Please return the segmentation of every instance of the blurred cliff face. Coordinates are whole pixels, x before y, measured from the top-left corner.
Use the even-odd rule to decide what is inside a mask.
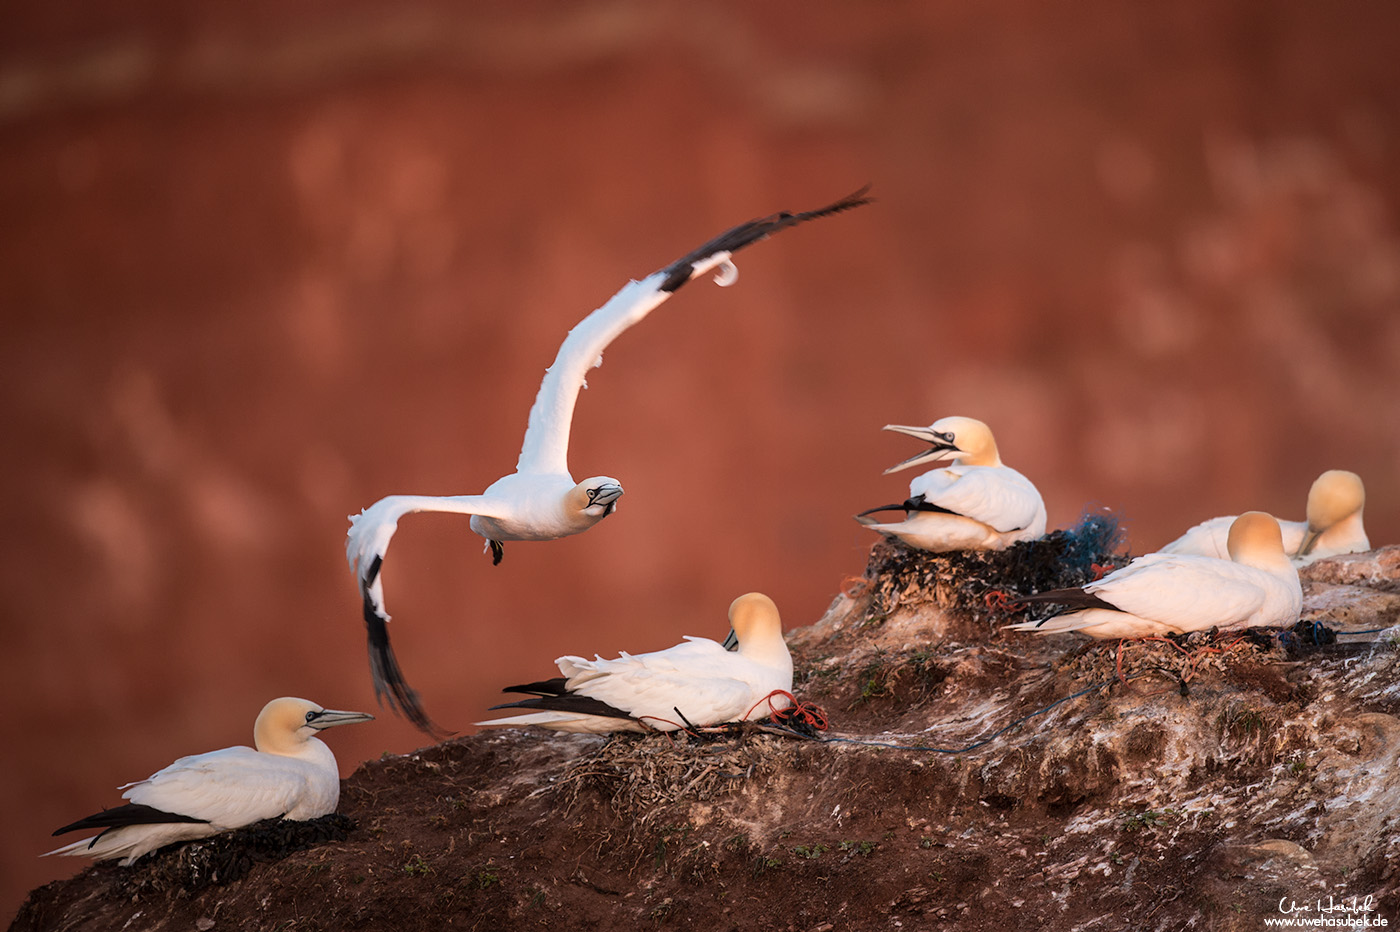
[[[734,3],[709,11],[626,2],[462,10],[434,2],[296,8],[271,3],[17,12],[0,70],[0,268],[7,332],[0,351],[4,435],[6,697],[4,795],[26,801],[8,827],[6,909],[32,884],[74,868],[34,860],[52,827],[118,800],[114,787],[189,753],[245,741],[265,700],[290,693],[340,708],[373,708],[354,584],[341,554],[347,515],[390,492],[474,493],[513,467],[533,392],[567,329],[615,291],[738,221],[775,210],[810,208],[872,181],[880,204],[787,233],[742,255],[734,289],[695,284],[613,345],[577,406],[570,463],[576,476],[614,474],[628,489],[617,515],[580,538],[512,546],[496,569],[460,518],[406,518],[385,565],[394,637],[408,675],[439,722],[461,727],[492,703],[499,685],[549,674],[555,655],[666,647],[684,634],[722,636],[729,600],[754,588],[774,595],[789,626],[814,621],[844,577],[861,573],[872,537],[848,516],[901,495],[908,479],[879,471],[915,451],[878,427],[965,413],[992,424],[1005,459],[1039,483],[1057,527],[1094,502],[1120,510],[1140,553],[1205,517],[1257,507],[1301,519],[1307,487],[1324,468],[1352,468],[1367,480],[1372,542],[1400,540],[1400,258],[1395,9],[1203,0],[1150,11],[1100,1],[1067,9],[1009,0],[991,5],[903,2],[861,11]],[[343,766],[426,740],[389,717],[331,742]]]

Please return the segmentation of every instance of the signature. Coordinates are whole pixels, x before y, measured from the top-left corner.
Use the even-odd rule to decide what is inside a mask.
[[[1320,914],[1327,914],[1335,912],[1356,913],[1369,913],[1375,910],[1373,894],[1363,897],[1357,896],[1335,900],[1330,894],[1325,900],[1319,899],[1309,904],[1301,904],[1287,897],[1283,897],[1279,902],[1278,911],[1285,914],[1316,912]]]

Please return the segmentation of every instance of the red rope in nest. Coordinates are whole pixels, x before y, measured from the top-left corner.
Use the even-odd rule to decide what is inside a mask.
[[[745,716],[747,720],[764,702],[768,703],[769,717],[778,723],[798,731],[809,734],[828,730],[829,724],[827,716],[822,708],[812,703],[799,700],[790,692],[783,690],[775,690],[753,705]],[[779,708],[774,706],[774,697],[785,697],[789,704]]]

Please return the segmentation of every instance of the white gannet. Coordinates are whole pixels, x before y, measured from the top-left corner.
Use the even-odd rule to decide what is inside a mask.
[[[470,529],[485,538],[497,564],[501,561],[503,540],[552,540],[587,530],[612,512],[624,490],[618,480],[600,475],[575,484],[566,463],[573,408],[588,369],[601,365],[603,351],[614,340],[689,281],[715,268],[719,285],[731,285],[738,275],[730,254],[785,228],[870,203],[864,189],[817,210],[797,213],[783,212],[738,225],[642,280],[630,282],[570,331],[545,375],[530,412],[516,471],[492,483],[482,495],[434,496],[390,495],[352,517],[345,550],[361,590],[372,672],[377,698],[430,734],[437,732],[402,673],[389,643],[381,573],[383,559],[400,517],[412,512],[437,511],[471,515]]]
[[[924,428],[887,424],[883,429],[916,437],[931,444],[931,448],[886,470],[886,474],[924,463],[952,460],[952,464],[923,473],[910,482],[910,497],[904,502],[870,509],[856,516],[860,523],[887,536],[897,537],[915,548],[936,552],[967,550],[1002,550],[1019,541],[1044,537],[1048,516],[1040,493],[1024,475],[1002,463],[992,433],[984,422],[967,417],[945,417]],[[878,511],[906,511],[905,521],[886,525],[868,517]]]
[[[1330,470],[1321,474],[1313,483],[1308,494],[1305,522],[1280,520],[1284,548],[1296,565],[1302,565],[1330,556],[1370,550],[1371,546],[1365,531],[1362,518],[1365,499],[1364,485],[1357,474],[1342,470]],[[1226,538],[1235,516],[1222,516],[1202,522],[1160,550],[1165,553],[1194,554],[1227,559]]]
[[[1215,627],[1291,626],[1298,621],[1303,601],[1298,572],[1284,552],[1278,521],[1264,512],[1248,512],[1236,518],[1228,533],[1229,561],[1196,555],[1153,553],[1135,559],[1125,567],[1083,587],[1042,592],[1018,601],[1063,604],[1066,611],[1040,621],[1027,621],[1006,627],[1043,634],[1079,631],[1097,638],[1132,638],[1192,631]]]
[[[776,691],[791,694],[793,663],[782,634],[778,609],[768,595],[749,593],[733,600],[728,615],[739,646],[733,653],[714,640],[686,636],[683,644],[659,651],[631,656],[624,651],[617,660],[563,656],[555,661],[563,676],[545,681],[506,688],[502,692],[534,694],[533,698],[492,708],[532,710],[524,714],[475,723],[482,726],[537,725],[565,732],[667,731],[763,718],[790,705],[788,695],[771,696]]]
[[[331,750],[314,735],[325,728],[372,720],[372,714],[330,710],[300,698],[279,698],[268,703],[257,717],[254,728],[255,749],[237,746],[181,758],[144,780],[121,786],[129,803],[93,815],[57,829],[53,834],[100,828],[99,834],[46,853],[50,855],[86,856],[101,860],[121,857],[125,867],[150,852],[176,842],[202,838],[274,817],[303,821],[335,812],[340,790],[338,768]]]

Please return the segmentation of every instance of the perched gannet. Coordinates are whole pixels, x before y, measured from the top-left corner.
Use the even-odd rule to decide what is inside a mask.
[[[739,646],[733,653],[714,640],[686,636],[684,643],[668,649],[610,660],[565,656],[555,661],[563,677],[507,688],[502,692],[534,694],[535,698],[493,707],[533,710],[525,714],[475,723],[482,726],[534,724],[565,732],[670,731],[685,727],[760,719],[791,704],[787,695],[770,696],[775,691],[791,692],[793,664],[782,633],[778,608],[768,596],[754,592],[739,597],[730,605],[729,618]]]
[[[1285,552],[1300,566],[1325,557],[1370,550],[1370,543],[1364,529],[1362,517],[1365,500],[1364,484],[1357,474],[1342,470],[1330,470],[1321,474],[1311,486],[1307,500],[1306,520],[1301,522],[1280,520]],[[1207,519],[1161,549],[1163,553],[1195,554],[1227,559],[1226,540],[1234,515]]]
[[[905,502],[872,508],[856,516],[858,521],[871,529],[899,539],[916,548],[936,552],[967,550],[1002,550],[1019,541],[1037,539],[1045,535],[1047,516],[1041,494],[1025,476],[1001,462],[993,435],[985,423],[967,417],[945,417],[924,428],[887,424],[883,429],[913,436],[932,444],[930,449],[885,470],[886,474],[924,463],[952,460],[952,465],[927,471],[910,482],[910,496]],[[895,524],[880,523],[868,516],[879,511],[906,511],[906,520]]]
[[[332,751],[314,734],[334,726],[372,720],[372,714],[330,710],[299,698],[279,698],[266,704],[253,726],[256,749],[238,746],[181,758],[144,780],[120,787],[129,803],[76,821],[55,831],[54,835],[89,829],[101,829],[100,834],[51,851],[47,855],[86,856],[101,860],[121,857],[125,867],[150,852],[176,842],[205,837],[275,817],[304,821],[335,812],[340,790],[338,769]]]
[[[869,203],[864,189],[823,208],[799,213],[780,213],[738,225],[640,281],[632,281],[570,331],[544,378],[530,413],[516,471],[492,483],[483,494],[440,497],[397,495],[384,498],[352,517],[346,548],[348,561],[358,577],[376,695],[431,735],[436,731],[404,678],[390,646],[380,572],[384,556],[400,517],[412,512],[439,511],[471,515],[470,529],[485,538],[497,564],[501,561],[503,540],[551,540],[585,531],[613,512],[624,489],[616,479],[600,475],[575,484],[566,462],[573,409],[588,370],[601,364],[602,352],[614,340],[689,281],[715,268],[719,285],[731,285],[738,275],[730,254],[790,226]]]
[[[1214,627],[1290,626],[1298,621],[1303,598],[1297,571],[1284,552],[1278,521],[1264,512],[1248,512],[1234,520],[1228,534],[1229,561],[1196,555],[1153,553],[1135,559],[1125,567],[1083,587],[1042,592],[1019,601],[1065,604],[1065,611],[1041,621],[1028,621],[1007,627],[1044,634],[1079,631],[1097,638],[1131,638],[1192,631]]]

